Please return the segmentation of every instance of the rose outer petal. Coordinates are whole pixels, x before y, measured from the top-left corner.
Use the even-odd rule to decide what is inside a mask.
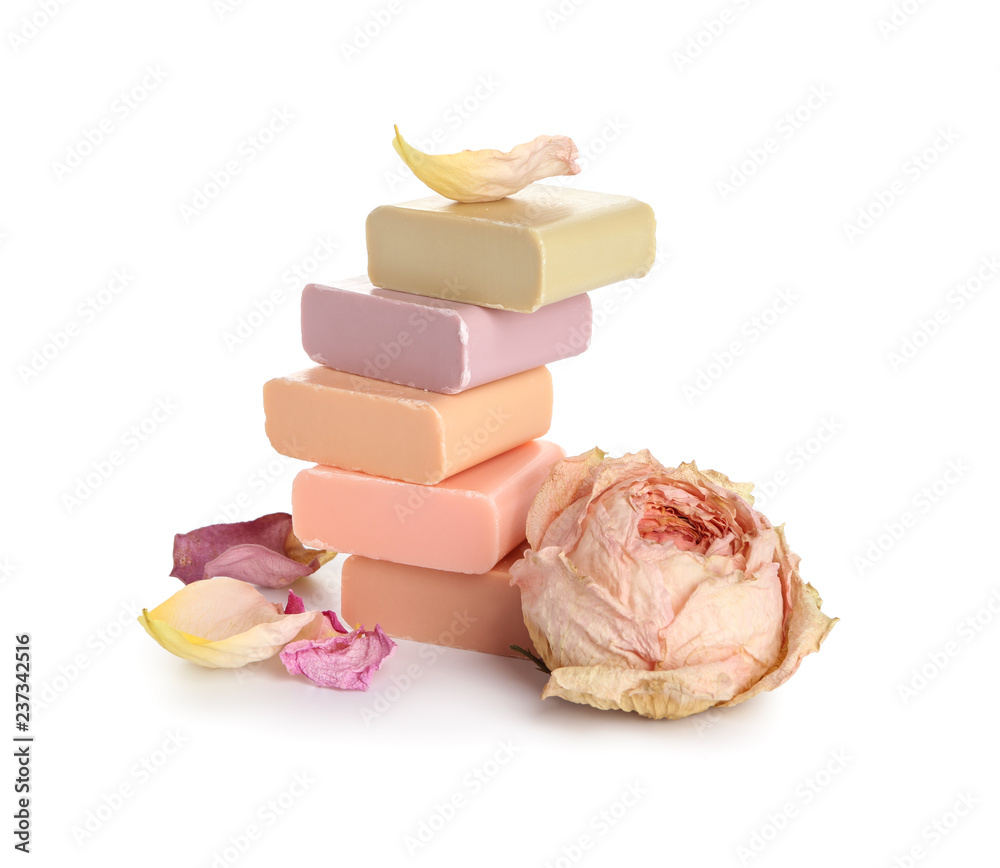
[[[323,635],[327,635],[332,630],[341,634],[346,634],[350,632],[348,628],[344,626],[335,612],[331,610],[324,610],[322,613],[327,619],[329,629],[325,630]],[[284,609],[285,614],[298,614],[306,611],[302,598],[295,594],[293,591],[289,590],[289,596]]]
[[[674,670],[646,671],[605,666],[589,666],[567,667],[554,670],[542,693],[543,699],[553,696],[604,710],[632,711],[654,719],[675,719],[698,713],[732,698],[741,682],[746,680],[746,661],[737,654],[725,660]]]
[[[302,674],[321,687],[332,687],[341,689],[366,690],[370,685],[372,676],[395,651],[397,644],[385,634],[377,623],[373,631],[355,630],[345,636],[336,636],[320,639],[297,641],[289,644],[279,655],[290,674]]]
[[[527,520],[526,535],[531,548],[536,550],[542,547],[542,540],[552,523],[563,514],[567,506],[585,494],[587,490],[586,483],[592,471],[605,457],[605,453],[596,448],[587,453],[559,461],[553,466],[531,505]],[[567,525],[571,520],[567,517],[560,520]]]
[[[805,656],[818,650],[838,619],[827,616],[821,610],[822,600],[814,587],[802,581],[798,571],[799,557],[788,549],[782,525],[775,528],[780,541],[777,556],[783,568],[781,572],[790,610],[787,616],[786,634],[778,656],[778,663],[763,677],[749,688],[721,705],[729,706],[738,704],[764,691],[772,690],[784,683],[794,674]]]
[[[578,573],[570,560],[558,548],[551,547],[535,552],[529,550],[510,567],[511,583],[520,587],[524,620],[531,639],[543,660],[553,669],[578,660],[651,670],[661,654],[657,623],[635,617],[633,612],[591,579]]]

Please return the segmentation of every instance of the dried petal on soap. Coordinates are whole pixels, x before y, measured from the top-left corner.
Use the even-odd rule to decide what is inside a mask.
[[[324,612],[283,612],[280,605],[269,601],[250,584],[226,576],[190,583],[151,611],[144,610],[138,620],[153,639],[172,654],[210,668],[235,668],[273,656],[291,641],[313,639],[330,634],[330,622]]]
[[[291,675],[302,674],[321,687],[333,687],[341,689],[366,690],[370,685],[372,676],[395,651],[397,644],[385,634],[380,625],[376,624],[375,629],[369,632],[360,627],[346,635],[298,641],[289,644],[281,653],[280,657]]]
[[[186,584],[218,576],[226,576],[270,588],[284,588],[299,578],[311,574],[335,556],[334,552],[306,549],[292,531],[292,517],[286,513],[274,513],[251,521],[211,525],[175,536],[173,553],[174,567],[171,575],[180,579]]]
[[[453,154],[431,155],[412,147],[401,137],[397,125],[392,145],[398,154],[419,179],[434,191],[447,198],[466,203],[495,201],[517,192],[532,183],[552,176],[577,174],[582,168],[575,162],[579,151],[572,139],[564,136],[539,136],[530,142],[518,145],[507,153],[494,149],[468,150]]]

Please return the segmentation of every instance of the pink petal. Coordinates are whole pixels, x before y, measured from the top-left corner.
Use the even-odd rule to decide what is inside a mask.
[[[583,662],[621,667],[650,670],[661,655],[657,623],[635,617],[630,609],[598,583],[579,573],[572,562],[554,546],[535,552],[529,550],[510,567],[511,583],[520,586],[525,624],[539,654],[552,669]]]
[[[347,689],[366,690],[370,685],[372,676],[395,651],[396,645],[382,630],[377,623],[373,631],[355,630],[345,636],[334,636],[322,639],[297,641],[286,646],[279,656],[291,675],[302,674],[320,686]]]

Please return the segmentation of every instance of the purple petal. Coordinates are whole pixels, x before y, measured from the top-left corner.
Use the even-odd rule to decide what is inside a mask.
[[[175,534],[173,552],[174,568],[170,575],[178,578],[186,584],[205,578],[204,566],[232,547],[245,544],[253,544],[263,546],[275,552],[284,553],[285,542],[292,527],[292,517],[286,513],[276,513],[263,516],[252,521],[218,524],[199,528],[185,534]]]
[[[174,536],[174,568],[171,574],[187,584],[204,579],[225,576],[265,587],[278,589],[286,587],[298,578],[312,574],[334,554],[329,552],[314,552],[302,546],[292,533],[292,517],[286,513],[275,513],[250,521],[208,526]]]
[[[297,579],[312,573],[319,567],[319,559],[314,559],[308,566],[288,558],[261,545],[249,544],[234,545],[204,565],[204,578],[213,578],[217,576],[226,576],[264,587],[279,589],[285,588]]]
[[[337,636],[316,640],[305,640],[289,643],[279,655],[290,674],[302,674],[320,686],[344,689],[367,690],[373,674],[395,651],[396,645],[382,630],[377,623],[373,631],[356,630],[345,636]]]

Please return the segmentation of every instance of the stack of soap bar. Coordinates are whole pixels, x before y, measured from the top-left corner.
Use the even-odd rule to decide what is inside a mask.
[[[524,540],[528,509],[552,465],[566,454],[559,446],[543,441],[531,441],[432,485],[418,485],[321,465],[301,471],[293,482],[292,503],[296,535],[308,546],[440,570],[477,574],[486,572]]]
[[[335,288],[310,283],[303,291],[301,310],[303,347],[314,362],[342,371],[435,392],[452,394],[578,354],[590,346],[592,311],[589,296],[583,294],[543,307],[530,316],[453,301],[429,298],[375,287],[365,276],[340,282]]]
[[[651,207],[630,197],[533,184],[513,196],[487,203],[456,203],[436,195],[407,203],[378,207],[368,216],[367,233],[370,279],[375,286],[507,310],[529,312],[562,299],[629,278],[645,276],[655,259],[655,219]]]
[[[350,624],[362,623],[368,625],[378,622],[388,635],[398,638],[500,655],[519,656],[509,647],[513,644],[529,649],[533,647],[523,621],[519,588],[511,586],[509,569],[527,547],[526,542],[481,575],[469,575],[406,565],[354,556],[347,559],[342,568],[342,606],[344,618]]]
[[[522,555],[528,509],[552,465],[564,455],[559,446],[536,439],[548,432],[552,410],[552,379],[545,365],[579,353],[590,345],[592,312],[587,290],[646,273],[655,259],[654,220],[650,207],[631,198],[537,185],[495,203],[461,204],[437,196],[374,210],[368,220],[369,278],[354,278],[332,286],[308,285],[302,297],[302,347],[318,366],[267,382],[264,393],[267,436],[280,453],[316,464],[297,475],[292,492],[293,530],[308,545],[352,554],[343,566],[342,609],[347,622],[381,625],[390,636],[508,655],[510,644],[531,647],[521,615],[519,590],[510,586],[509,566]]]

